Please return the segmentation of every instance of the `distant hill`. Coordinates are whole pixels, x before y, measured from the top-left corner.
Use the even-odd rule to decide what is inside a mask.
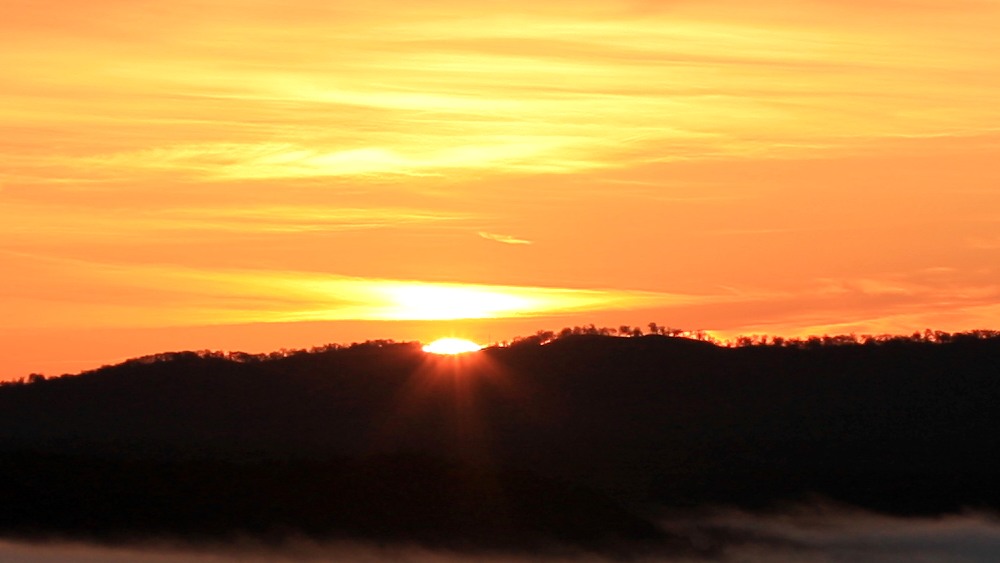
[[[942,513],[969,507],[1000,508],[1000,337],[971,335],[937,343],[902,339],[880,342],[722,347],[706,342],[658,335],[629,338],[582,334],[564,336],[542,345],[534,340],[455,357],[426,355],[417,344],[382,342],[273,356],[168,353],[81,374],[0,387],[0,505],[20,507],[0,515],[0,528],[10,534],[61,533],[105,537],[163,535],[219,537],[240,532],[269,537],[288,533],[506,548],[558,543],[598,550],[610,545],[671,544],[652,524],[660,511],[727,504],[756,510],[816,497],[902,515]]]

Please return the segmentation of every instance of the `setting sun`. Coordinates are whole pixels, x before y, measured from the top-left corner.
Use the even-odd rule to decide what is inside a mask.
[[[479,350],[483,347],[469,340],[455,338],[441,338],[427,345],[422,348],[425,352],[444,355],[453,355],[474,352]]]

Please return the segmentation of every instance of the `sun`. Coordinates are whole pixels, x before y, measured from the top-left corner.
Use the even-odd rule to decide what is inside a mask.
[[[422,347],[423,351],[434,354],[453,355],[474,352],[480,350],[482,346],[471,341],[457,338],[442,338]]]

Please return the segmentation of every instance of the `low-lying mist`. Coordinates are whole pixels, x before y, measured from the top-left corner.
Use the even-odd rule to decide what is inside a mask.
[[[116,545],[60,541],[0,541],[0,560],[10,563],[189,563],[349,561],[363,563],[399,562],[418,563],[451,563],[473,560],[489,563],[562,562],[599,563],[618,561],[689,563],[713,561],[749,563],[797,563],[994,562],[1000,552],[1000,519],[994,513],[972,512],[941,517],[895,517],[830,505],[798,506],[779,512],[757,514],[739,510],[702,511],[698,514],[676,514],[661,520],[662,531],[682,539],[691,549],[595,554],[554,545],[544,555],[536,552],[525,554],[433,549],[422,547],[349,542],[319,542],[297,538],[278,545],[262,544],[254,540],[198,545],[162,541]]]

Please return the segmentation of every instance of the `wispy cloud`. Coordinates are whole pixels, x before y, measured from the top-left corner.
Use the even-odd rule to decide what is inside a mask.
[[[68,241],[114,241],[126,236],[138,240],[168,235],[183,238],[202,237],[207,233],[256,234],[344,232],[419,226],[423,228],[444,227],[461,224],[476,216],[468,213],[397,207],[335,207],[328,204],[296,205],[283,204],[263,205],[218,204],[204,207],[119,208],[29,204],[0,202],[0,213],[7,217],[0,225],[0,233],[8,243],[17,241],[34,243]]]
[[[105,3],[86,14],[65,0],[46,3],[60,17],[48,22],[26,7],[3,23],[6,88],[0,99],[0,124],[14,128],[34,127],[59,149],[41,150],[22,137],[9,152],[31,158],[36,175],[67,161],[77,168],[99,164],[123,176],[161,168],[218,179],[520,172],[565,172],[669,160],[812,153],[873,138],[967,134],[1000,128],[1000,111],[987,102],[999,88],[992,65],[998,42],[991,32],[1000,14],[988,8],[921,11],[886,10],[892,17],[871,19],[869,6],[765,2],[748,9],[728,0],[672,5],[670,10],[633,11],[614,1],[526,9],[521,15],[487,6],[466,6],[447,17],[432,7],[386,2],[348,9],[306,0],[282,15],[277,3],[178,2],[152,16],[122,3]],[[136,34],[135,23],[149,20],[149,34]],[[962,25],[938,25],[944,13]],[[101,128],[99,140],[80,132]]]
[[[568,140],[552,137],[468,138],[468,143],[460,146],[412,146],[372,139],[360,146],[342,148],[300,144],[250,143],[241,144],[221,143],[170,146],[98,156],[81,163],[104,168],[144,172],[160,170],[178,172],[211,180],[267,179],[357,176],[398,177],[436,175],[465,168],[501,167],[532,172],[558,171],[561,165],[534,161],[543,153],[559,150]]]
[[[365,320],[442,320],[526,317],[575,313],[596,310],[623,310],[697,302],[704,297],[654,292],[613,289],[586,289],[441,282],[353,277],[309,272],[187,268],[153,265],[92,263],[78,260],[42,258],[7,252],[3,254],[5,261],[16,266],[19,273],[0,282],[6,296],[4,327],[55,326],[165,326],[306,321]],[[66,286],[55,281],[47,286],[26,287],[21,282],[39,274],[52,281],[71,275],[73,289],[84,297],[68,303],[64,298]]]
[[[501,243],[515,245],[529,245],[533,244],[533,241],[519,238],[512,236],[481,231],[477,234],[483,238]]]
[[[830,334],[907,334],[929,328],[950,331],[993,327],[1000,307],[1000,285],[995,282],[995,272],[990,269],[977,273],[945,267],[934,267],[909,272],[887,273],[875,276],[815,280],[815,284],[793,291],[758,296],[760,301],[768,304],[766,310],[751,309],[755,316],[746,315],[747,323],[720,328],[718,333],[727,337],[748,333],[799,336]]]

